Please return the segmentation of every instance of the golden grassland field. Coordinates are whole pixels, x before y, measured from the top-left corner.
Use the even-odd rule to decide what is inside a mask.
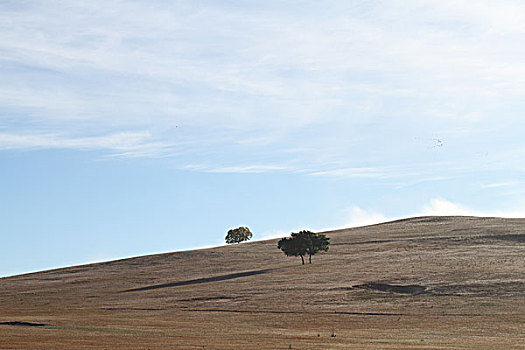
[[[457,217],[420,217],[365,227],[324,232],[331,239],[330,251],[313,256],[312,265],[302,265],[299,258],[286,257],[277,247],[277,239],[208,249],[145,256],[103,263],[72,267],[0,279],[0,349],[355,349],[525,349],[525,219]]]

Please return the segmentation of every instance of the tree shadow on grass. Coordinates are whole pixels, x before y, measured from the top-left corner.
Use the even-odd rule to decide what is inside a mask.
[[[129,289],[119,292],[121,293],[134,292],[150,290],[165,288],[183,286],[205,283],[222,281],[245,277],[263,274],[268,273],[274,269],[261,269],[263,270],[258,270],[236,273],[203,278],[189,280],[169,283],[148,286],[144,287]]]

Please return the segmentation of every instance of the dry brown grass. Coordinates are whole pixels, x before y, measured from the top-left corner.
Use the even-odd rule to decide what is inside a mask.
[[[43,324],[47,326],[0,324],[0,349],[67,349],[90,348],[121,349],[277,349],[414,349],[525,349],[525,219],[454,217],[424,217],[359,228],[327,232],[332,244],[329,253],[314,256],[312,265],[300,266],[300,259],[288,258],[277,249],[275,240],[202,250],[164,254],[62,269],[0,279],[0,323],[17,321]]]

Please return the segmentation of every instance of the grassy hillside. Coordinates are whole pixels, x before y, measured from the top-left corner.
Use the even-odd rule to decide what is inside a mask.
[[[313,256],[313,264],[302,266],[299,258],[288,258],[276,248],[277,239],[217,248],[146,256],[104,263],[80,266],[0,279],[0,349],[73,349],[82,348],[141,349],[349,349],[512,349],[525,348],[525,219],[476,218],[470,217],[421,217],[366,227],[325,232],[331,239],[330,252]]]

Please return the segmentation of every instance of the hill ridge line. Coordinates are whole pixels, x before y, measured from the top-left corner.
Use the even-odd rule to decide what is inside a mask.
[[[25,277],[45,273],[51,273],[64,271],[76,268],[88,268],[121,262],[129,260],[139,259],[151,257],[159,257],[174,254],[206,251],[224,248],[231,245],[219,245],[213,247],[199,248],[149,254],[120,258],[112,260],[74,265],[48,269],[8,276],[0,277],[0,281],[15,278]],[[485,217],[479,216],[445,215],[441,216],[437,215],[431,216],[419,216],[397,219],[380,223],[354,227],[329,230],[316,231],[316,232],[326,234],[338,233],[348,231],[352,231],[372,227],[412,221],[417,222],[420,220],[430,220],[434,219],[440,221],[449,221],[453,219],[479,219],[494,220],[501,219],[505,220],[522,219],[522,218]],[[269,239],[265,239],[241,243],[240,246],[266,243],[278,240],[280,238],[271,238]]]

